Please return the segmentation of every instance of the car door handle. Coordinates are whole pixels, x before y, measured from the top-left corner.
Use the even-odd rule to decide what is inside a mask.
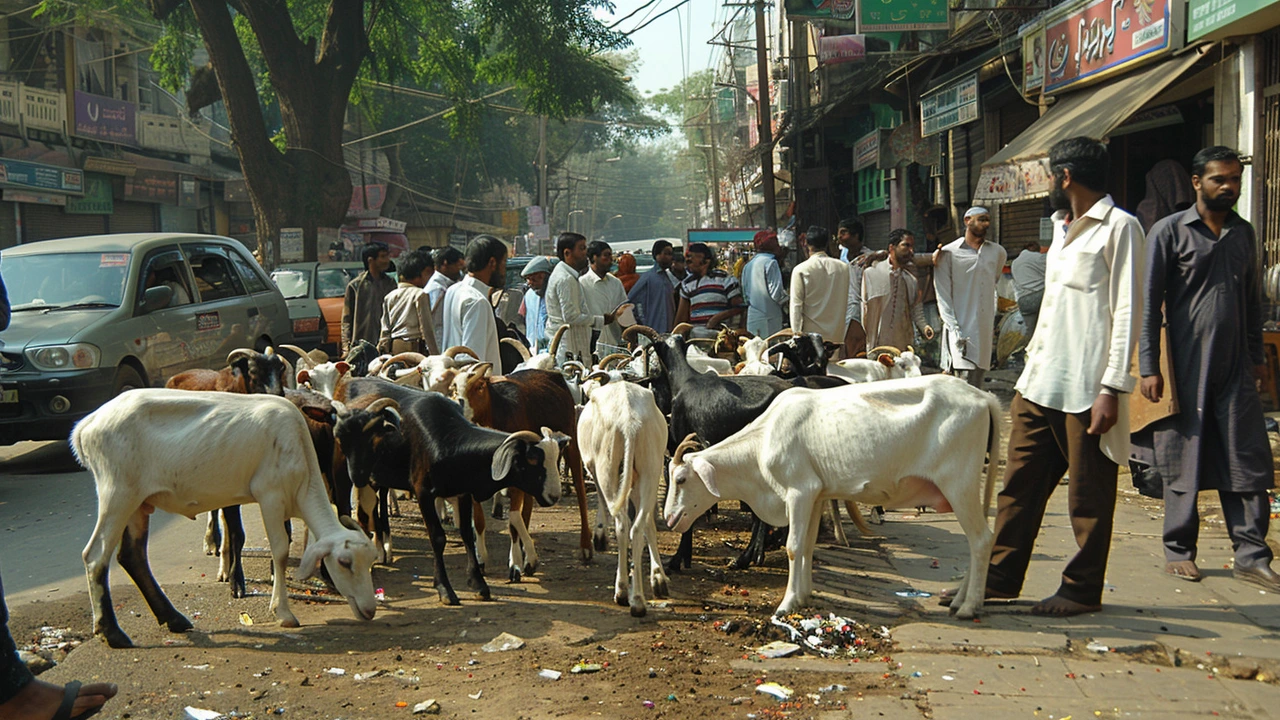
[[[253,318],[251,317],[256,317],[260,312],[259,308],[254,307],[248,308],[248,317]]]

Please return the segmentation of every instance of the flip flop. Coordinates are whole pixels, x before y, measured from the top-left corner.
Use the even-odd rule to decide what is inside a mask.
[[[1191,582],[1198,582],[1202,580],[1202,575],[1196,566],[1193,561],[1175,561],[1166,563],[1165,573],[1173,577]]]
[[[938,605],[944,607],[951,607],[957,590],[956,588],[950,588],[942,591],[939,595]],[[996,593],[988,588],[983,602],[993,600],[1000,601],[1015,600],[1019,596]]]
[[[74,680],[67,683],[64,687],[64,694],[60,706],[53,716],[52,720],[84,720],[98,714],[102,710],[102,705],[90,709],[76,716],[71,715],[74,704],[78,698],[82,683]]]

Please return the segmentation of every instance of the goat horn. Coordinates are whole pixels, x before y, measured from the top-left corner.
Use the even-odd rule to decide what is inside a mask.
[[[524,440],[531,443],[536,444],[542,441],[544,439],[537,433],[525,430],[527,431],[519,431],[512,433],[508,436],[508,439]]]
[[[251,358],[255,353],[254,349],[240,348],[231,351],[227,358],[227,365],[231,365],[241,359],[246,359]]]
[[[447,349],[443,352],[444,356],[450,359],[455,359],[458,354],[465,353],[473,357],[478,358],[479,354],[473,350],[465,346],[454,346]]]
[[[681,442],[677,447],[673,455],[673,464],[678,465],[683,464],[683,456],[685,452],[691,449],[697,450],[701,445],[697,440],[696,433],[689,433]]]
[[[527,361],[531,358],[531,354],[527,346],[517,340],[510,338],[501,338],[499,343],[507,345],[517,350],[520,354],[523,361]]]
[[[670,334],[675,335],[679,335],[687,338],[690,332],[693,330],[694,326],[686,322],[677,325],[672,329]]]
[[[285,344],[281,344],[279,347],[294,353],[298,356],[298,361],[299,369],[302,369],[303,364],[306,363],[306,369],[313,368],[316,364],[310,356],[298,346]]]
[[[906,352],[910,352],[914,353],[914,351],[913,346],[909,345],[906,348]]]
[[[566,361],[560,368],[561,373],[567,377],[571,374],[580,382],[587,370],[586,366],[577,361]]]
[[[398,412],[399,408],[397,401],[392,398],[383,397],[375,400],[365,409],[369,414],[378,414],[383,410],[389,408]]]
[[[781,337],[789,337],[795,334],[790,328],[785,328],[767,338],[766,339],[766,344],[772,345],[774,340]]]
[[[601,385],[604,385],[608,383],[611,376],[606,372],[602,370],[594,370],[585,377],[584,381],[588,381],[599,378]]]
[[[694,338],[685,340],[687,345],[702,344],[716,345],[720,340],[717,338]]]
[[[471,377],[477,377],[482,378],[488,376],[493,367],[492,363],[485,362],[474,365],[471,369],[470,372]]]
[[[415,366],[419,365],[426,360],[426,356],[420,353],[414,352],[404,352],[388,358],[380,364],[380,370],[386,369],[393,364],[400,362],[404,362],[408,365]]]
[[[610,363],[620,360],[628,361],[632,358],[630,355],[623,353],[612,353],[602,358],[596,366],[603,369],[607,369]]]
[[[874,357],[879,354],[886,353],[895,358],[900,356],[901,352],[898,348],[890,346],[880,346],[867,351],[867,357]]]
[[[660,338],[660,334],[652,328],[644,325],[637,324],[629,327],[623,331],[622,336],[629,344],[637,344],[637,335],[643,335],[656,343]]]
[[[558,349],[563,336],[568,330],[570,326],[567,324],[562,324],[557,330],[552,339],[549,345],[548,352],[553,358],[557,355]]]
[[[422,370],[418,366],[392,379],[396,384],[404,386],[419,387],[419,381],[422,376]]]

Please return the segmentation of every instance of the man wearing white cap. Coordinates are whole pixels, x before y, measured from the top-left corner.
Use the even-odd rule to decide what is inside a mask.
[[[983,207],[971,207],[964,215],[965,235],[941,248],[935,271],[935,285],[940,313],[944,323],[942,345],[943,368],[981,389],[985,371],[990,368],[993,346],[994,318],[996,307],[996,287],[1007,258],[1006,250],[998,244],[985,242],[990,223],[990,212]]]
[[[519,313],[525,320],[526,337],[535,353],[547,346],[546,329],[547,315],[544,297],[547,281],[554,264],[551,258],[543,256],[537,256],[527,263],[521,273],[530,288],[525,292]]]

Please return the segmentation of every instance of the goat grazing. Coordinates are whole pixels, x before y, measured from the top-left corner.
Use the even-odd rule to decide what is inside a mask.
[[[359,619],[373,619],[377,608],[370,571],[375,550],[364,533],[344,527],[330,504],[302,414],[285,398],[139,388],[115,397],[79,422],[71,434],[71,446],[79,462],[93,473],[99,501],[97,522],[83,554],[94,611],[94,634],[103,636],[112,648],[133,646],[119,625],[110,596],[107,568],[118,547],[120,564],[135,582],[158,621],[175,633],[192,629],[192,623],[173,606],[152,575],[146,553],[150,515],[157,508],[192,518],[198,513],[233,504],[258,502],[271,548],[274,576],[271,608],[285,627],[298,627],[298,620],[289,609],[285,577],[290,546],[284,524],[289,517],[301,517],[315,538],[302,556],[299,580],[314,575],[323,561],[333,582]]]
[[[998,465],[1000,406],[995,397],[951,376],[932,376],[818,391],[801,390],[781,396],[758,419],[719,444],[691,453],[697,442],[692,435],[682,441],[670,464],[671,487],[664,512],[668,526],[681,532],[716,501],[731,499],[745,500],[765,522],[788,526],[789,575],[786,593],[776,613],[794,612],[808,601],[812,590],[812,556],[823,500],[839,498],[889,506],[932,506],[942,512],[954,511],[971,549],[967,583],[962,583],[951,608],[960,618],[971,619],[982,607],[988,564],[994,538],[986,520]],[[844,443],[829,431],[834,426],[855,437],[879,437],[876,443]],[[904,450],[903,442],[928,437],[925,445]],[[983,488],[981,467],[987,452],[990,458]]]
[[[603,504],[607,503],[614,518],[619,548],[614,598],[619,605],[629,605],[632,617],[644,617],[647,609],[641,572],[644,549],[648,546],[650,557],[650,580],[654,595],[661,598],[667,596],[667,580],[660,561],[654,517],[666,450],[667,422],[655,404],[652,392],[629,382],[610,382],[593,390],[578,422],[578,435],[584,467],[595,479]],[[634,522],[628,512],[628,502],[636,508]],[[628,583],[629,553],[632,559]]]

